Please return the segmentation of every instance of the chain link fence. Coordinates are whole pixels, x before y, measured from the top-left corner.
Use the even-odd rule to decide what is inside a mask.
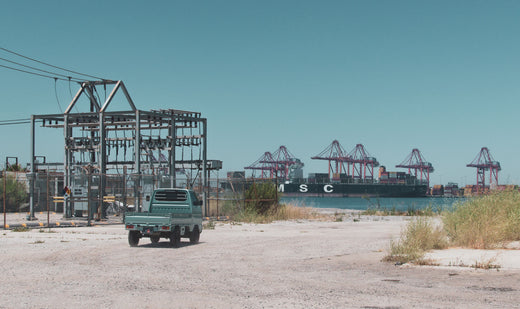
[[[66,187],[63,173],[49,171],[37,172],[34,178],[33,213],[36,218],[31,218],[29,198],[30,181],[27,173],[7,173],[7,177],[2,176],[0,184],[4,218],[6,225],[12,225],[27,220],[39,220],[45,214],[50,214],[61,220],[104,220],[111,217],[117,217],[121,223],[127,211],[148,211],[147,196],[151,196],[154,189],[176,187],[193,189],[201,199],[205,198],[204,211],[205,216],[219,219],[223,219],[244,208],[249,203],[256,202],[276,202],[278,198],[266,200],[261,196],[257,195],[254,189],[249,194],[245,193],[256,184],[266,182],[262,180],[239,178],[216,177],[208,179],[208,186],[204,187],[202,178],[198,174],[196,178],[180,177],[172,177],[168,175],[100,174],[89,174],[73,175],[70,180],[70,185]],[[101,180],[105,182],[105,192],[99,192]]]

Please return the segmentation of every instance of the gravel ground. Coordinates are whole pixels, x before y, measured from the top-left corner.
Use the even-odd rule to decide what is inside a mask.
[[[403,217],[363,217],[350,213],[341,222],[291,221],[263,225],[216,223],[215,229],[204,229],[199,244],[190,244],[184,238],[180,248],[171,248],[166,239],[153,246],[148,239],[142,239],[138,247],[129,247],[123,225],[104,225],[89,227],[34,229],[26,232],[0,231],[0,271],[3,280],[0,308],[272,308],[518,308],[520,299],[520,269],[511,268],[486,270],[468,267],[398,266],[380,261],[388,250],[390,239],[396,239],[409,218]]]

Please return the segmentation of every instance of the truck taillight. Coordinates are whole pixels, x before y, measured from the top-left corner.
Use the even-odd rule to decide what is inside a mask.
[[[168,226],[162,226],[161,229],[164,230],[170,230],[170,227]]]
[[[134,227],[134,225],[126,225],[126,229],[133,229]]]

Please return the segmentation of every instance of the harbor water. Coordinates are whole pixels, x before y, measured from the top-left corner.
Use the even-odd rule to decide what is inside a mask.
[[[379,197],[363,198],[349,197],[345,198],[337,197],[281,197],[281,203],[303,207],[326,208],[348,209],[361,210],[385,210],[403,211],[431,209],[436,212],[446,210],[451,210],[456,203],[462,203],[467,199],[463,198],[426,197],[416,198],[389,198]]]

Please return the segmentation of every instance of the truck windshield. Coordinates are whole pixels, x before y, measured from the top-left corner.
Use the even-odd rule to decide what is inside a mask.
[[[154,199],[158,201],[186,201],[187,199],[187,194],[185,191],[169,190],[160,190],[162,191],[157,191],[155,194]]]

